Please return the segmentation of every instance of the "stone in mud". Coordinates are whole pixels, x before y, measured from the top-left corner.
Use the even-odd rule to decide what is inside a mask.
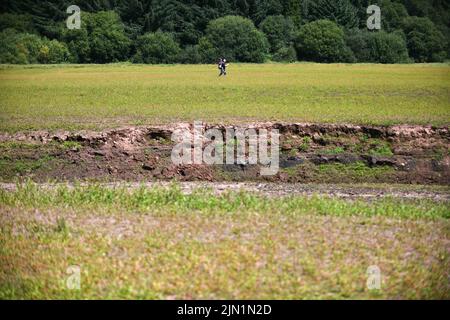
[[[107,169],[109,174],[114,174],[118,172],[117,168],[110,166],[108,166]]]
[[[394,166],[398,163],[396,161],[395,159],[390,157],[386,157],[374,156],[369,155],[365,157],[369,166],[383,165]]]
[[[361,159],[358,155],[352,154],[327,155],[320,154],[318,155],[312,155],[309,159],[310,161],[316,165],[323,164],[333,163],[335,162],[345,164],[349,164],[354,163],[361,160]]]
[[[58,132],[54,134],[51,138],[51,139],[55,141],[62,142],[67,141],[70,135],[70,132],[66,131],[62,131],[64,132]]]
[[[385,131],[383,128],[373,127],[364,127],[363,130],[364,133],[369,135],[372,138],[380,138],[384,136],[385,135]]]
[[[106,152],[101,150],[94,150],[93,154],[97,156],[106,156]]]
[[[357,162],[361,160],[361,159],[358,155],[352,154],[338,154],[340,155],[336,155],[336,161],[343,164],[349,164]]]
[[[286,159],[281,159],[280,162],[280,168],[287,168],[294,167],[298,165],[303,164],[305,161],[305,159],[300,157],[289,157]]]
[[[445,157],[445,158],[441,160],[433,159],[431,162],[432,167],[434,171],[440,172],[444,172],[449,173],[450,171],[450,157]]]
[[[148,163],[144,163],[142,166],[142,169],[150,171],[155,169],[155,166],[152,164]]]
[[[242,172],[247,170],[250,166],[245,164],[226,164],[222,165],[223,170],[229,172]]]
[[[156,139],[171,140],[172,132],[173,131],[161,129],[149,129],[148,136],[151,139]]]

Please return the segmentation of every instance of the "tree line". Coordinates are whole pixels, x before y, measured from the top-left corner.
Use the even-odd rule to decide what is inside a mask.
[[[4,1],[0,5],[0,63],[106,63],[124,61],[139,63],[212,63],[222,56],[232,61],[261,63],[268,60],[281,62],[310,61],[330,63],[343,62],[405,63],[410,62],[442,62],[450,56],[450,3],[446,0],[235,0],[50,0],[43,1],[25,0]],[[66,7],[77,4],[81,9],[81,28],[69,30],[66,25]],[[381,30],[368,30],[366,24],[368,18],[367,7],[374,4],[381,8]]]

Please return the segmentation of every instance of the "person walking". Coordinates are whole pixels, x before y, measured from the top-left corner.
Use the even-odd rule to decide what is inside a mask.
[[[223,67],[222,65],[223,73],[224,76],[226,76],[227,72],[226,74],[226,69],[227,65],[226,62],[227,62],[225,58],[223,58],[222,63]]]
[[[223,75],[224,77],[226,74],[226,59],[222,58],[220,59],[219,60],[218,67],[220,71],[219,76],[219,77]]]

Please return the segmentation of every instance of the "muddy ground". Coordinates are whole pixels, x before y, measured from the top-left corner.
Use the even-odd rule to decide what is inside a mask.
[[[181,129],[193,130],[192,125],[180,123],[166,126],[129,127],[98,132],[56,132],[38,131],[0,134],[0,178],[4,183],[29,178],[37,182],[86,180],[104,181],[166,181],[170,180],[191,181],[282,183],[382,183],[431,184],[450,185],[450,132],[448,127],[416,126],[370,126],[311,124],[263,123],[253,124],[246,126],[258,129],[278,129],[281,135],[280,171],[274,176],[260,176],[260,165],[173,165],[170,155],[175,142],[170,139],[174,130]],[[223,132],[231,126],[213,126]]]

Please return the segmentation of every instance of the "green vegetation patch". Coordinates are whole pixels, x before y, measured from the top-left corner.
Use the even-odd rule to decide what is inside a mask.
[[[16,176],[27,175],[39,170],[50,170],[54,164],[63,160],[57,158],[59,154],[69,149],[78,149],[82,146],[77,142],[72,142],[68,141],[60,143],[61,142],[51,142],[46,144],[21,141],[8,141],[0,143],[0,178],[7,180]]]
[[[17,184],[17,190],[12,192],[0,190],[0,203],[11,206],[22,206],[41,207],[62,205],[74,208],[84,207],[103,207],[109,210],[120,210],[144,212],[151,211],[166,210],[189,214],[194,211],[199,211],[214,215],[219,214],[241,214],[241,212],[259,212],[260,215],[278,213],[286,215],[312,214],[338,216],[352,216],[350,215],[399,217],[408,218],[450,218],[449,212],[447,203],[438,204],[426,200],[414,201],[403,201],[389,198],[375,202],[351,201],[325,197],[298,197],[268,198],[246,192],[226,192],[220,195],[213,194],[209,189],[197,189],[191,194],[184,194],[175,182],[170,188],[159,187],[151,188],[142,187],[134,189],[129,189],[125,186],[117,188],[110,188],[95,184],[84,186],[67,187],[65,184],[46,190],[31,182]]]
[[[340,176],[346,176],[350,178],[372,178],[384,175],[395,172],[395,168],[388,166],[379,166],[371,167],[362,162],[357,162],[352,164],[344,164],[338,163],[324,164],[318,165],[318,171],[321,175],[337,177]]]
[[[215,67],[211,65],[138,65],[116,64],[110,65],[9,67],[0,69],[0,131],[9,131],[45,129],[50,130],[102,129],[127,125],[144,125],[199,120],[210,122],[231,123],[262,121],[374,124],[382,125],[397,124],[427,124],[446,125],[450,116],[450,67],[444,64],[430,65],[378,65],[360,64],[356,65],[299,63],[287,65],[281,64],[269,64],[257,65],[236,63],[229,66],[227,78],[218,80]]]
[[[106,188],[96,185],[68,187],[44,188],[28,183],[11,192],[0,191],[0,298],[64,299],[129,298],[142,299],[255,299],[336,299],[361,298],[449,299],[448,284],[449,257],[447,250],[449,223],[448,204],[424,200],[414,201],[387,199],[369,202],[317,197],[266,198],[243,192],[215,195],[206,190],[199,190],[189,195],[182,194],[178,187],[147,189]],[[368,266],[377,265],[382,273],[381,290],[369,290],[366,285]],[[80,290],[71,290],[66,286],[69,266],[80,267]]]

